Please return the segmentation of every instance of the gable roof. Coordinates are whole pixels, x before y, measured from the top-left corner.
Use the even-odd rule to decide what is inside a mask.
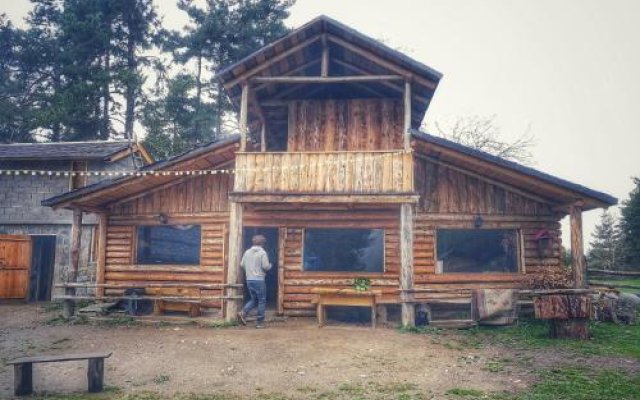
[[[175,175],[157,176],[146,176],[122,176],[97,182],[79,189],[46,199],[41,202],[42,206],[59,207],[68,207],[75,204],[89,208],[100,208],[111,201],[143,192],[148,189],[183,178]],[[143,167],[139,171],[151,171],[201,169],[212,168],[232,159],[231,155],[235,150],[235,146],[239,141],[239,135],[228,135],[219,138],[209,143],[170,158]]]
[[[603,192],[597,191],[541,171],[464,145],[417,130],[411,130],[412,137],[418,141],[414,146],[420,153],[430,155],[433,159],[456,164],[475,172],[487,175],[510,184],[523,190],[548,198],[549,202],[560,206],[564,206],[577,201],[582,201],[584,204],[583,209],[587,210],[596,208],[612,206],[618,204],[618,199]]]
[[[27,143],[0,144],[0,160],[7,161],[32,160],[93,160],[114,161],[113,157],[119,153],[129,151],[129,141],[86,141],[84,142],[61,142]],[[140,150],[147,162],[153,161],[141,144],[133,143],[134,151]]]
[[[434,94],[442,74],[430,67],[360,32],[325,15],[321,15],[235,63],[218,71],[216,77],[225,88],[233,104],[238,108],[243,83],[253,78],[281,76],[320,76],[322,55],[325,42],[329,49],[329,77],[364,75],[397,75],[412,82],[412,123],[415,127],[419,126]],[[402,97],[404,82],[388,82],[368,82],[365,88],[360,84],[327,85],[323,88],[318,88],[317,96],[322,96],[322,90],[333,90],[332,95],[338,94],[347,97],[359,91],[369,96],[392,97]],[[309,85],[300,84],[266,83],[251,86],[252,95],[260,101],[273,99],[286,100],[310,98],[316,88],[309,89]],[[289,92],[287,96],[281,97],[282,92]]]

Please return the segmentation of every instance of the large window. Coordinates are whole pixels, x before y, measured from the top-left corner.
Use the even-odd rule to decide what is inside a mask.
[[[438,229],[437,234],[437,257],[444,273],[513,273],[518,272],[518,238],[516,230],[483,229]]]
[[[199,225],[162,225],[158,226],[139,226],[137,232],[137,264],[167,264],[200,265],[200,257],[201,229]]]
[[[384,271],[384,229],[325,229],[311,228],[304,231],[303,267],[305,271],[332,271],[374,273]]]

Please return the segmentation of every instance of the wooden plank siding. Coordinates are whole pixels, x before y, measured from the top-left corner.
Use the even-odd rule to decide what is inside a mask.
[[[307,100],[290,102],[289,109],[289,130],[287,148],[288,152],[317,152],[397,150],[403,149],[403,105],[401,99],[351,99],[349,100]]]
[[[237,176],[234,191],[238,193],[277,193],[378,194],[413,193],[413,158],[411,153],[379,151],[375,152],[349,151],[351,152],[336,152],[236,153]]]
[[[476,176],[473,172],[468,173],[417,157],[414,161],[415,169],[415,186],[420,198],[418,205],[418,212],[464,214],[485,214],[539,216],[546,216],[553,215],[550,205],[533,199],[536,195],[509,190],[507,186],[495,184]]]

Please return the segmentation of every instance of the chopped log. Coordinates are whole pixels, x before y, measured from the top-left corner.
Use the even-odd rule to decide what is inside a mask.
[[[551,338],[566,339],[578,339],[585,340],[591,337],[588,323],[589,319],[584,318],[579,319],[561,320],[555,319],[550,321],[550,331],[549,333]]]
[[[536,318],[541,319],[554,320],[567,320],[577,318],[589,318],[590,300],[589,295],[572,295],[554,294],[552,295],[540,295],[534,297],[534,309]]]

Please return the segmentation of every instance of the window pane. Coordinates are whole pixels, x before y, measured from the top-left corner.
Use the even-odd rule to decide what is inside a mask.
[[[357,272],[384,272],[384,229],[313,229],[305,229],[304,242],[304,250],[303,270],[308,271],[334,271]]]
[[[518,244],[516,230],[477,229],[473,230],[451,229],[439,229],[437,233],[437,251],[438,261],[443,262],[443,272],[448,273],[462,272],[483,273],[518,272],[517,252]]]
[[[200,265],[200,251],[201,229],[199,225],[191,225],[183,226],[177,225],[175,226],[142,226],[138,227],[137,244],[137,263],[142,264],[187,264]]]

